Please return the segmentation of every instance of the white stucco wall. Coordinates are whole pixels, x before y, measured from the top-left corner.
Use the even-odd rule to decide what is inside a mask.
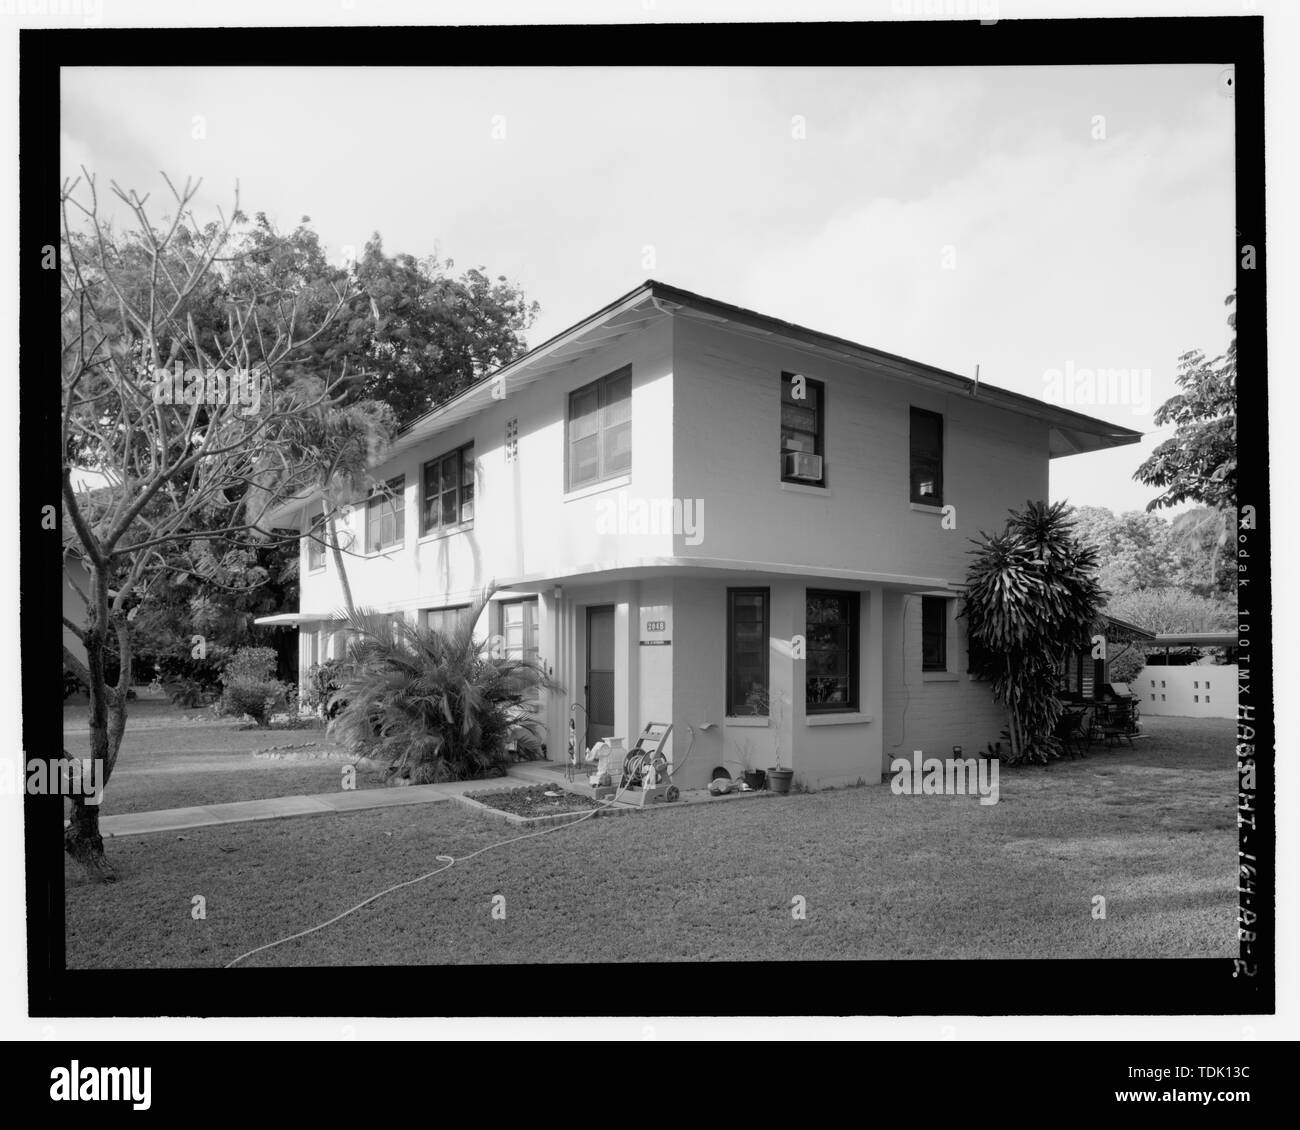
[[[680,317],[674,334],[674,416],[676,484],[682,496],[704,500],[704,538],[697,546],[676,538],[677,554],[772,561],[961,580],[967,567],[968,538],[1003,525],[1008,509],[1048,497],[1048,429],[1042,422],[988,406],[973,398],[906,384],[864,366],[851,366],[774,340],[762,339]],[[797,372],[826,385],[825,488],[783,485],[779,477],[781,372]],[[939,515],[914,508],[909,499],[909,405],[944,414],[944,502],[955,507],[955,529],[942,529]]]
[[[995,739],[1004,722],[987,686],[965,676],[965,640],[954,625],[948,676],[934,677],[920,671],[920,599],[884,585],[782,576],[661,574],[572,578],[577,570],[668,556],[809,566],[962,582],[971,536],[1001,527],[1009,509],[1048,495],[1047,426],[970,398],[906,384],[872,368],[830,360],[802,349],[676,316],[579,359],[376,470],[380,478],[406,475],[406,543],[382,556],[347,558],[356,604],[405,613],[469,602],[489,583],[515,577],[539,577],[539,650],[564,688],[546,707],[551,756],[563,758],[571,703],[582,701],[588,606],[615,605],[615,732],[631,745],[647,721],[673,721],[673,758],[685,758],[693,725],[697,744],[677,783],[698,788],[718,764],[737,774],[747,742],[755,768],[771,766],[773,739],[780,739],[784,762],[811,786],[877,782],[892,758],[919,749],[944,756],[957,743],[969,753]],[[860,591],[861,705],[855,717],[807,719],[803,706],[802,665],[790,656],[790,641],[803,631],[808,584]],[[628,364],[632,366],[632,469],[627,479],[590,492],[564,493],[567,393]],[[787,701],[781,726],[725,718],[727,585],[762,585],[771,589],[771,690]],[[786,369],[825,382],[827,490],[782,488],[779,471],[780,375]],[[418,531],[420,466],[472,440],[476,448],[476,512],[472,530],[421,538]],[[909,404],[945,415],[944,502],[956,507],[955,529],[944,529],[937,513],[910,504],[908,473]],[[637,507],[670,504],[675,498],[704,506],[696,536],[659,525],[601,528],[602,505],[631,519]],[[343,605],[332,562],[309,573],[304,550],[301,609],[323,613]],[[640,646],[641,611],[668,608],[672,622],[671,646]],[[518,419],[518,459],[505,459],[506,421]],[[364,511],[358,506],[349,525],[362,549]]]
[[[1235,718],[1237,714],[1238,665],[1219,665],[1200,664],[1183,666],[1149,665],[1130,684],[1130,689],[1138,696],[1141,715],[1197,717]]]
[[[600,506],[616,499],[619,489],[642,498],[672,498],[672,418],[671,325],[665,320],[604,350],[575,361],[561,371],[502,400],[410,452],[375,469],[376,477],[386,481],[405,474],[405,544],[382,555],[364,556],[364,510],[359,504],[346,525],[354,540],[355,554],[347,556],[346,569],[357,606],[411,610],[469,602],[490,582],[525,575],[563,573],[571,566],[636,556],[668,555],[672,549],[672,531],[623,534],[603,529]],[[632,367],[632,467],[626,485],[593,494],[565,495],[565,421],[569,392],[630,363]],[[475,515],[472,530],[419,536],[421,465],[472,441],[475,445],[476,477]],[[342,594],[329,553],[321,570],[309,571],[303,544],[301,609],[329,612],[342,606]],[[518,419],[518,457],[508,463],[505,456],[506,422]]]

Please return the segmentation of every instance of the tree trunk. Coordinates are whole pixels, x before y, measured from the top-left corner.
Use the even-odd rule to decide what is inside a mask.
[[[105,856],[103,841],[99,827],[99,805],[88,803],[85,797],[73,795],[71,819],[64,833],[64,844],[66,853],[82,867],[88,878],[102,882],[115,882],[116,874]]]
[[[335,518],[332,512],[328,519],[328,532],[332,558],[336,568],[343,597],[345,610],[351,618],[355,619],[356,613],[349,581],[342,552],[340,548]]]
[[[1018,713],[1014,694],[1015,690],[1011,658],[1007,657],[1006,662],[1008,697],[1008,731],[1010,746],[1010,761],[1014,763],[1019,761],[1020,755],[1020,731]]]
[[[125,729],[127,694],[132,675],[132,660],[128,629],[120,613],[110,618],[108,599],[110,572],[107,564],[95,566],[92,572],[89,615],[85,639],[88,672],[90,757],[101,764],[101,787],[106,786],[114,768]],[[78,795],[72,797],[71,819],[64,836],[65,851],[83,868],[89,878],[98,881],[113,881],[115,875],[105,856],[102,837],[99,830],[99,805],[88,803],[89,798]],[[119,654],[119,680],[116,688],[108,687],[105,676],[104,653],[110,621],[115,631]]]

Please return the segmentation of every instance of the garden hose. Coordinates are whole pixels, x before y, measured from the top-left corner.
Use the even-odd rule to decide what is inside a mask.
[[[464,863],[486,852],[498,847],[573,827],[595,816],[601,809],[594,808],[587,812],[580,814],[572,822],[555,824],[549,827],[488,845],[458,859],[447,855],[434,856],[443,866],[409,880],[392,885],[374,894],[330,919],[299,932],[254,948],[239,955],[222,968],[230,969],[246,958],[255,954],[310,935],[338,922],[359,910],[385,896],[406,887],[413,886],[448,870],[457,863]],[[608,806],[616,803],[628,786],[624,785],[610,798],[604,800],[596,799],[597,804]]]

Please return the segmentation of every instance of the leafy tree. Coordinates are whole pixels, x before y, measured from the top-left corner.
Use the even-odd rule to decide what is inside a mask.
[[[1226,321],[1234,332],[1226,353],[1208,361],[1201,350],[1188,351],[1179,358],[1179,374],[1176,380],[1181,390],[1157,409],[1154,418],[1156,425],[1175,424],[1175,435],[1159,444],[1134,474],[1134,479],[1146,485],[1163,488],[1165,492],[1148,504],[1148,510],[1171,506],[1190,500],[1224,511],[1236,508],[1236,313],[1235,308]],[[1225,299],[1225,305],[1236,307],[1235,291]]]
[[[1235,599],[1237,584],[1236,558],[1231,551],[1225,552],[1235,529],[1235,516],[1233,512],[1208,508],[1196,508],[1177,515],[1171,523],[1170,544],[1180,562],[1180,584],[1192,592],[1205,597]]]
[[[419,259],[409,254],[385,255],[380,235],[374,234],[351,274],[359,293],[349,309],[349,315],[318,348],[328,362],[340,358],[359,360],[365,371],[354,392],[354,398],[381,401],[390,406],[403,426],[526,351],[524,334],[535,318],[539,304],[528,301],[521,290],[501,275],[493,279],[480,267],[452,277],[453,260]]]
[[[1227,601],[1196,595],[1180,588],[1165,587],[1111,595],[1105,611],[1119,618],[1157,633],[1229,631],[1235,621],[1234,609]]]
[[[1103,594],[1096,576],[1098,551],[1077,537],[1066,503],[1029,502],[1023,512],[1013,511],[1004,530],[991,536],[981,531],[975,542],[974,559],[967,573],[962,615],[967,619],[972,643],[971,659],[976,674],[992,680],[994,697],[1008,709],[1009,762],[1029,761],[1046,762],[1060,755],[1060,744],[1054,733],[1062,708],[1056,692],[1061,657],[1088,637],[1099,619]]]
[[[340,584],[346,613],[352,617],[357,614],[343,554],[353,552],[338,527],[338,518],[350,504],[373,480],[369,468],[382,461],[383,453],[397,428],[396,416],[388,405],[373,400],[349,403],[322,401],[303,414],[292,433],[283,437],[292,457],[311,458],[313,451],[318,457],[317,488],[323,498],[319,524],[312,527],[308,536],[318,540],[329,549]]]
[[[1171,540],[1171,525],[1160,516],[1140,511],[1127,512],[1117,516],[1108,509],[1100,507],[1079,507],[1073,514],[1076,536],[1098,549],[1100,565],[1099,577],[1102,587],[1109,592],[1124,592],[1176,583],[1180,580],[1181,564]]]
[[[1231,595],[1235,590],[1235,572],[1220,550],[1226,526],[1223,512],[1201,507],[1178,515],[1172,520],[1146,511],[1134,511],[1116,515],[1104,507],[1079,507],[1075,512],[1077,535],[1099,550],[1101,563],[1099,578],[1104,589],[1113,594],[1156,588],[1181,587],[1204,596]]]
[[[164,684],[197,683],[200,688],[215,689],[223,663],[233,649],[255,643],[279,643],[267,629],[257,627],[255,620],[297,600],[299,549],[296,530],[276,531],[276,539],[260,546],[242,546],[209,537],[199,537],[168,552],[166,570],[147,591],[148,597],[127,608],[133,627],[136,675],[140,678],[158,677]]]
[[[1236,291],[1227,296],[1224,304],[1233,308],[1227,320],[1233,334],[1225,353],[1208,360],[1200,349],[1187,352],[1179,358],[1178,386],[1181,390],[1158,408],[1154,417],[1156,425],[1174,424],[1175,434],[1158,445],[1139,467],[1132,477],[1145,485],[1161,488],[1163,492],[1147,504],[1148,510],[1174,506],[1186,501],[1198,502],[1216,513],[1216,539],[1220,549],[1227,541],[1237,501],[1236,353]]]
[[[90,756],[102,764],[102,781],[110,781],[126,726],[134,641],[130,610],[168,576],[179,548],[193,545],[197,529],[219,540],[274,537],[259,523],[269,507],[316,484],[320,452],[281,439],[336,394],[336,383],[320,378],[287,378],[284,372],[298,353],[319,337],[354,295],[346,289],[335,290],[332,307],[318,310],[322,297],[241,292],[232,280],[239,268],[230,251],[241,212],[200,227],[190,209],[199,184],[172,189],[175,216],[156,228],[141,197],[111,186],[133,223],[119,234],[102,220],[94,178],[88,175],[62,188],[62,495],[66,521],[90,578],[83,621],[62,621],[85,647],[85,663],[64,646],[65,662],[89,687]],[[158,374],[175,363],[201,371],[241,372],[267,384],[267,396],[252,406],[208,384],[192,403],[169,403],[155,396]],[[99,806],[74,796],[64,847],[94,878],[112,879],[98,825]],[[92,492],[74,490],[71,470],[78,465],[105,470],[106,485]],[[109,683],[107,656],[116,651],[118,678]],[[216,291],[221,291],[222,323],[211,319]]]

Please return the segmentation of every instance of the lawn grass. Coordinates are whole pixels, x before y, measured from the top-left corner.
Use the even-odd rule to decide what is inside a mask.
[[[882,785],[658,810],[614,820],[592,819],[498,849],[383,899],[316,934],[256,955],[247,965],[413,964],[673,960],[788,960],[922,958],[1225,957],[1236,953],[1236,790],[1231,720],[1147,719],[1138,745],[1040,769],[1002,770],[1000,803],[981,807],[977,797],[897,796]],[[69,967],[219,966],[247,950],[329,918],[382,888],[435,869],[439,853],[460,856],[523,832],[442,802],[409,808],[218,827],[109,841],[108,851],[121,879],[110,887],[87,884],[68,867],[67,954]],[[206,897],[207,919],[189,917],[194,894]],[[506,919],[491,917],[495,894],[506,896]],[[794,896],[806,899],[807,920],[792,919]],[[1096,894],[1106,897],[1106,919],[1091,917]]]
[[[131,705],[117,765],[105,791],[100,815],[112,815],[190,806],[335,791],[341,788],[343,767],[351,761],[342,749],[329,742],[321,730],[244,729],[238,720],[216,718],[205,709],[174,708],[165,701],[145,700]],[[89,756],[85,705],[64,707],[63,746],[76,757]],[[381,782],[377,772],[356,771],[355,788],[377,787]]]

